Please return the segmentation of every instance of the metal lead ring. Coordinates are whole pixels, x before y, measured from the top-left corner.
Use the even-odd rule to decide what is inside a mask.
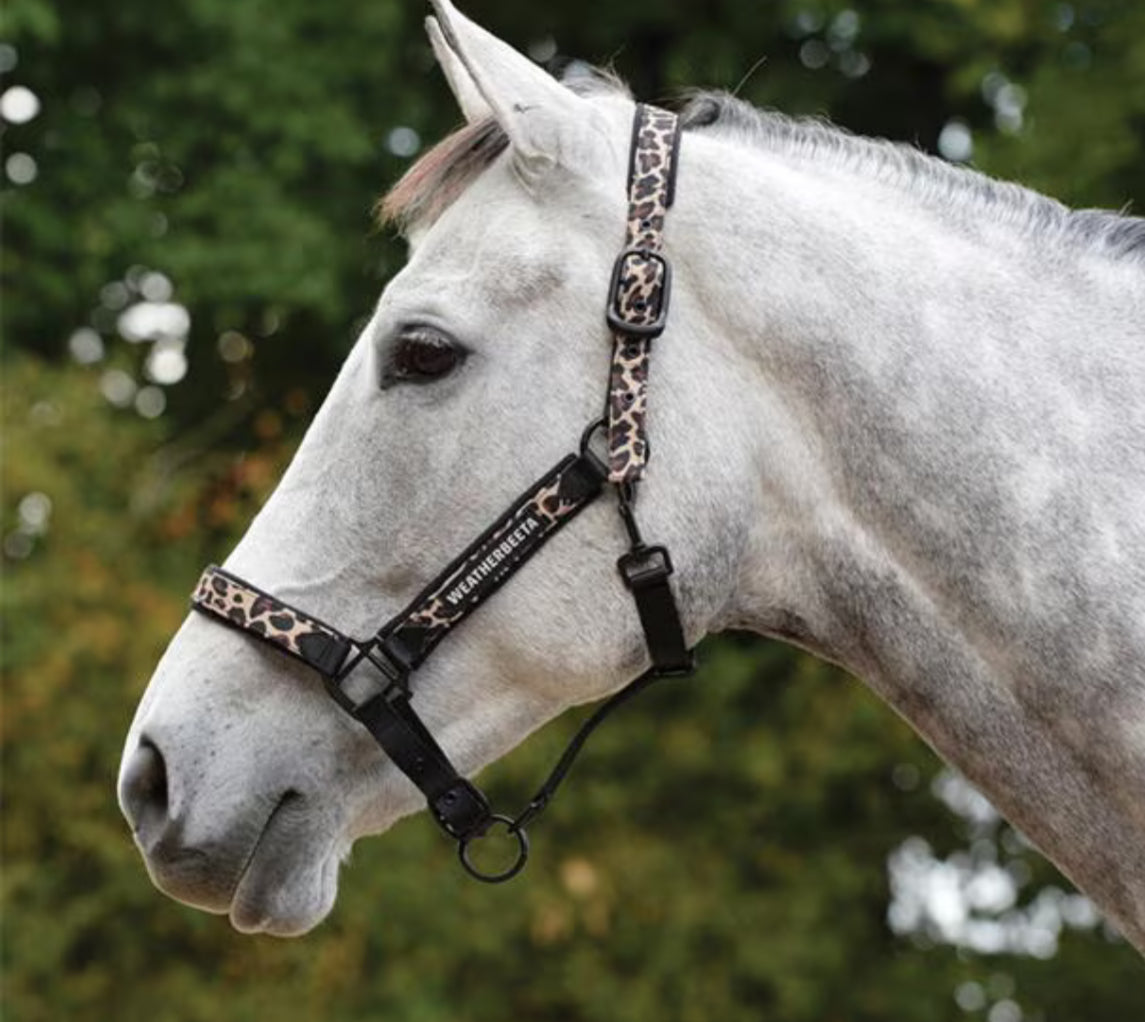
[[[529,853],[529,842],[527,834],[523,827],[515,826],[513,819],[501,814],[493,814],[489,826],[480,834],[460,840],[458,844],[459,859],[466,872],[476,879],[488,883],[499,883],[507,881],[518,874],[525,866]],[[487,836],[491,826],[498,823],[503,824],[507,833],[514,836],[517,842],[517,857],[509,867],[501,872],[485,873],[472,863],[469,857],[469,849],[472,842]]]

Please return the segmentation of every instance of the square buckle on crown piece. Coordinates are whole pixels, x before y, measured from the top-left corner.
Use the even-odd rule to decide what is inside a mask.
[[[659,336],[665,328],[671,289],[671,266],[661,254],[645,249],[627,249],[618,256],[613,270],[607,316],[608,324],[618,333],[650,339]],[[650,297],[631,298],[635,287],[630,280],[639,270],[632,264],[637,260],[654,264],[655,283]]]

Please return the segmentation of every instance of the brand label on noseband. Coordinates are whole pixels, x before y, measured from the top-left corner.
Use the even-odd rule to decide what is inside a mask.
[[[457,606],[488,576],[505,560],[511,556],[531,535],[541,528],[541,523],[529,514],[518,527],[504,537],[498,545],[480,562],[453,588],[445,594],[444,599],[452,606]]]

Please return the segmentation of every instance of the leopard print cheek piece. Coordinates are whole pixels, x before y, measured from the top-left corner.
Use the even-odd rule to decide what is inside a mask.
[[[673,113],[640,104],[635,121],[629,180],[629,199],[625,249],[614,270],[608,318],[614,334],[614,349],[610,372],[607,407],[609,482],[628,485],[639,480],[648,459],[648,445],[645,433],[647,387],[651,341],[662,329],[667,310],[670,285],[670,266],[661,254],[666,213],[672,203],[679,136],[678,119]]]
[[[519,564],[582,508],[589,497],[599,491],[600,481],[585,472],[583,459],[567,458],[541,480],[491,529],[407,608],[399,625],[387,634],[388,641],[399,644],[407,651],[412,664],[419,663],[451,629],[498,589]]]
[[[512,538],[517,530],[523,531],[523,540],[529,540],[538,528],[546,532],[557,525],[562,517],[578,509],[578,505],[562,505],[558,496],[560,484],[555,482],[539,492],[507,522],[490,536],[484,548],[486,552],[496,549],[507,537]],[[407,625],[422,628],[431,633],[448,631],[458,620],[469,612],[471,601],[459,601],[451,607],[445,596],[445,591],[456,588],[480,561],[473,556],[438,585],[438,594],[422,599],[418,608],[409,614]]]

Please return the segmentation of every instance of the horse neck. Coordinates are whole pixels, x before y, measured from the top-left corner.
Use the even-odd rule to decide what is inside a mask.
[[[694,299],[719,326],[724,343],[754,364],[759,384],[751,413],[758,423],[756,463],[765,466],[754,545],[725,623],[790,638],[839,662],[869,683],[1088,891],[1139,944],[1145,940],[1145,685],[1145,461],[1145,341],[1140,324],[1145,273],[1061,249],[1040,253],[1032,236],[998,218],[945,216],[910,193],[852,172],[811,169],[770,155],[695,137],[683,157],[704,172],[682,177],[672,228],[683,241],[677,280],[695,280]],[[1108,358],[1094,359],[1094,334]]]

